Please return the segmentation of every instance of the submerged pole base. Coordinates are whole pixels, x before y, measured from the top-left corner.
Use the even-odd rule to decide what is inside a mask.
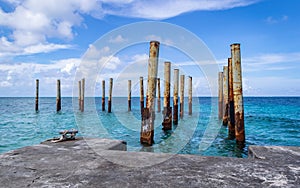
[[[142,118],[141,132],[140,139],[140,143],[142,144],[146,144],[150,146],[154,144],[154,131],[151,125],[153,122],[154,118],[153,113],[150,113],[148,108],[145,108],[143,109]]]
[[[108,104],[108,113],[111,113],[111,101],[109,99]]]
[[[165,107],[164,110],[164,119],[162,124],[163,128],[161,129],[166,130],[172,130],[172,107]]]

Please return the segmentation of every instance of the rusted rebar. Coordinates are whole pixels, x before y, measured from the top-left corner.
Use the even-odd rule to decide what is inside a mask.
[[[244,145],[245,141],[244,119],[244,108],[243,101],[242,80],[242,76],[241,61],[240,48],[240,44],[232,44],[231,47],[232,67],[233,91],[234,98],[235,122],[235,134],[236,140],[239,145]]]
[[[61,93],[60,80],[57,80],[57,90],[56,105],[56,110],[57,112],[61,111]]]
[[[234,105],[233,88],[232,71],[232,58],[228,58],[228,90],[229,95],[228,99],[229,104],[228,117],[228,138],[232,140],[233,139],[235,138],[235,131],[234,114]]]
[[[155,105],[156,85],[158,64],[159,48],[160,43],[157,41],[151,41],[150,44],[149,56],[148,67],[148,78],[147,97],[146,108],[144,109],[142,117],[141,133],[140,142],[142,143],[146,143],[151,146],[154,142],[154,131],[155,109]]]
[[[188,89],[188,110],[189,108],[188,113],[190,115],[192,115],[192,78],[193,77],[189,76]]]
[[[102,111],[105,111],[105,80],[102,80]]]
[[[141,115],[142,117],[144,106],[144,90],[143,81],[143,77],[140,77],[140,107]]]
[[[160,83],[160,78],[157,78],[157,112],[161,112],[161,98]]]
[[[111,113],[112,106],[111,108],[112,102],[112,96],[113,82],[113,78],[110,78],[109,92],[108,103],[108,113]]]
[[[228,125],[228,105],[229,107],[228,100],[228,90],[229,92],[228,87],[228,66],[224,66],[223,69],[223,125],[226,126]]]
[[[218,77],[218,84],[219,88],[218,92],[219,90],[218,95],[218,113],[219,111],[218,116],[220,120],[221,120],[223,116],[223,72],[219,72]]]
[[[162,125],[163,125],[163,130],[171,130],[172,128],[172,107],[170,107],[170,83],[171,77],[170,79],[171,73],[170,75],[171,67],[171,63],[169,62],[165,62],[164,67],[164,103],[164,111],[163,113],[164,117]]]
[[[182,119],[184,115],[184,89],[185,79],[185,75],[180,75],[180,118]]]
[[[128,111],[131,111],[131,80],[128,80]]]
[[[36,90],[35,105],[35,111],[38,112],[39,108],[39,79],[36,79]]]
[[[173,95],[173,122],[175,125],[178,124],[178,98],[179,82],[179,69],[174,69],[174,78]]]

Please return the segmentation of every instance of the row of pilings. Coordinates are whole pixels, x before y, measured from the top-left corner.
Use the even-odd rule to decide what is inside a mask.
[[[236,139],[237,144],[240,146],[244,146],[245,142],[244,113],[243,97],[242,82],[241,56],[240,49],[240,44],[230,44],[231,50],[231,56],[228,60],[228,65],[223,67],[223,72],[219,72],[218,80],[219,86],[218,98],[219,104],[219,113],[218,115],[222,122],[224,126],[228,126],[228,139]]]

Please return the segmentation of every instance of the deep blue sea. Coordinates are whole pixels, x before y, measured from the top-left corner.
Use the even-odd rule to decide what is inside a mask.
[[[56,111],[56,98],[40,98],[39,103],[39,111],[37,114],[34,109],[35,103],[35,98],[0,98],[0,154],[21,147],[38,144],[47,139],[59,136],[58,132],[62,130],[74,128],[79,130],[79,136],[107,138],[126,140],[129,151],[146,151],[155,152],[178,153],[212,156],[247,157],[247,147],[250,145],[265,145],[300,146],[300,97],[244,97],[246,144],[245,149],[239,149],[236,145],[234,140],[227,140],[228,130],[218,119],[217,108],[217,98],[203,97],[197,98],[193,98],[193,115],[189,116],[187,113],[187,102],[186,102],[184,118],[180,119],[178,125],[173,127],[172,131],[165,132],[161,129],[162,113],[156,113],[154,145],[151,147],[144,147],[139,143],[141,125],[140,116],[139,98],[137,97],[132,99],[132,112],[127,112],[127,98],[113,98],[112,109],[112,113],[101,112],[101,98],[86,98],[85,107],[85,112],[79,112],[77,98],[62,98],[62,110],[58,114]]]

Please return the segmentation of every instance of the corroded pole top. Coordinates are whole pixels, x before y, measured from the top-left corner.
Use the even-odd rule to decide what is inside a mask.
[[[232,50],[236,49],[240,49],[240,44],[238,43],[234,43],[230,45],[231,49]]]

